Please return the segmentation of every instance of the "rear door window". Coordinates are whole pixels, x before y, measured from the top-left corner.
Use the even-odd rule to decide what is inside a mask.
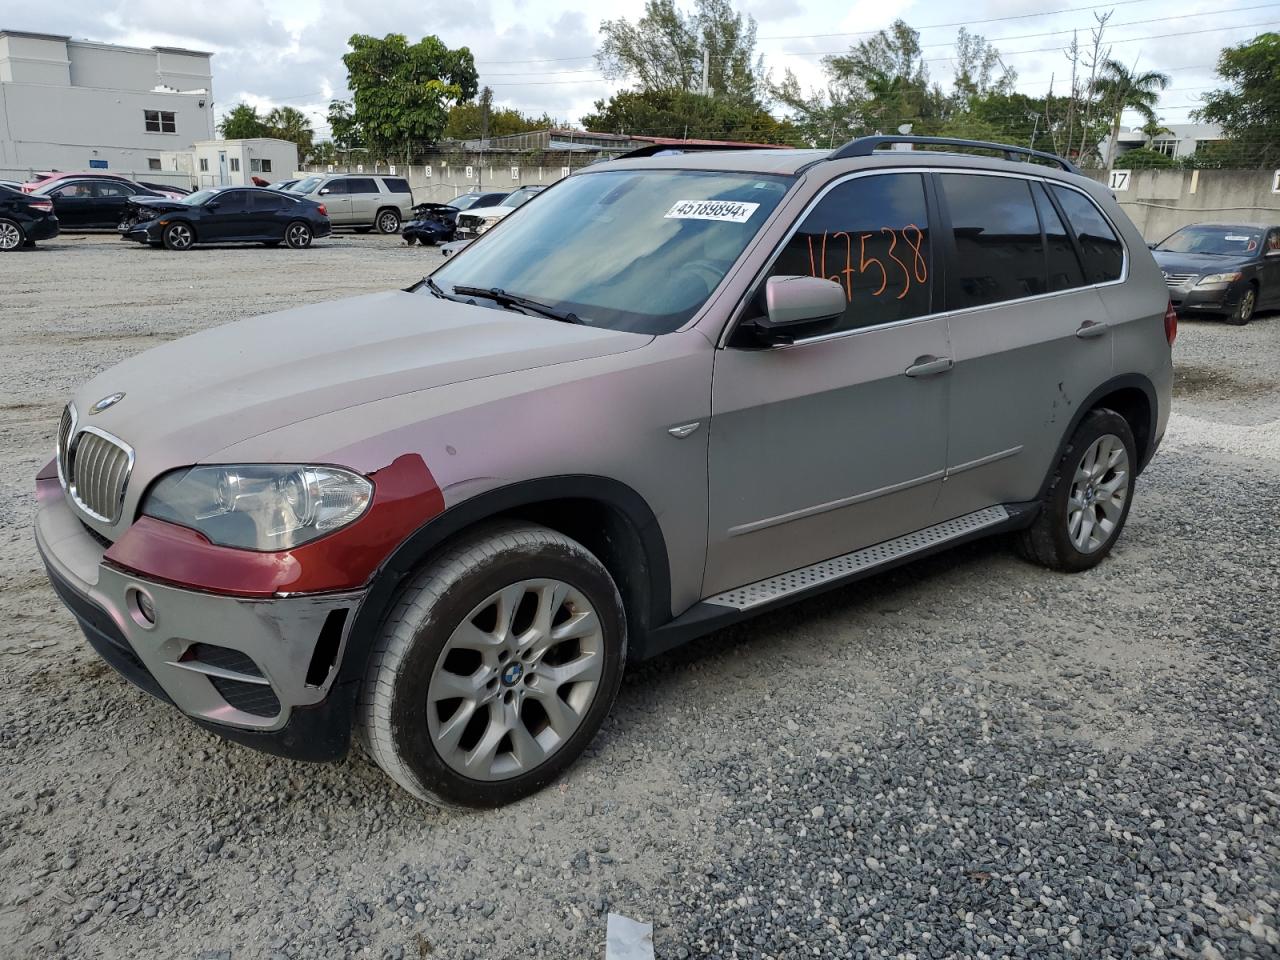
[[[388,191],[395,193],[410,193],[410,187],[406,179],[400,178],[384,178],[384,183]]]
[[[1124,252],[1123,246],[1108,222],[1091,200],[1079,191],[1054,184],[1051,188],[1079,242],[1083,258],[1086,277],[1090,285],[1118,280],[1123,272]]]
[[[1085,284],[1084,277],[1072,240],[1061,218],[1049,199],[1042,184],[1034,183],[1032,189],[1046,240],[1046,255],[1048,287],[1051,292],[1080,287]]]
[[[346,181],[347,192],[351,194],[375,194],[380,192],[376,182],[373,178],[348,178]]]
[[[906,173],[863,176],[837,184],[819,200],[786,244],[768,275],[805,275],[829,279],[843,287],[847,303],[844,315],[823,333],[862,328],[921,316],[930,312],[932,265],[924,183],[921,174]],[[763,312],[762,299],[756,306]]]
[[[278,210],[287,202],[286,198],[267,191],[250,193],[251,202],[249,209],[255,212],[269,212]]]
[[[1038,217],[1029,182],[1019,178],[964,174],[943,174],[939,178],[951,217],[954,253],[948,308],[960,309],[1019,299],[1047,292],[1045,253]]]
[[[327,190],[329,196],[340,195],[346,195],[348,192],[348,183],[344,180],[332,180],[322,186],[321,190]]]

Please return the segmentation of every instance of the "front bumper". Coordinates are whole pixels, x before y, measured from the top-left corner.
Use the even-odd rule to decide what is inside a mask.
[[[194,591],[133,575],[103,560],[105,548],[78,520],[55,481],[43,481],[35,525],[36,541],[55,591],[75,616],[91,646],[119,673],[148,693],[174,705],[198,723],[226,737],[277,754],[308,760],[336,760],[346,753],[354,714],[355,684],[333,685],[347,640],[365,591],[257,599],[251,599]],[[155,622],[149,624],[139,610],[138,595],[148,596],[155,609]]]
[[[1204,313],[1221,314],[1229,314],[1235,311],[1246,288],[1245,284],[1238,282],[1207,287],[1198,287],[1191,283],[1169,288],[1170,298],[1176,312],[1180,315]]]

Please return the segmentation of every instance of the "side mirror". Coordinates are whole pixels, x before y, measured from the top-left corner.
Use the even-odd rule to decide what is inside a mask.
[[[1147,242],[1148,249],[1154,250],[1158,246],[1159,242],[1155,241]]]
[[[756,319],[757,325],[769,331],[785,327],[834,319],[842,315],[847,305],[845,291],[838,283],[822,278],[783,275],[770,277],[766,283],[765,293],[766,315]]]
[[[221,204],[217,200],[212,200],[205,203],[205,208],[211,210],[217,210]]]
[[[330,192],[330,188],[324,187],[319,192],[320,195],[328,195]]]

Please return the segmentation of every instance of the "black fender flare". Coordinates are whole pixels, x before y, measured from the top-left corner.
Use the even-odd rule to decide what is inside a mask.
[[[1158,439],[1156,432],[1159,416],[1159,401],[1154,385],[1144,374],[1129,373],[1111,378],[1091,392],[1078,406],[1061,438],[1036,499],[1041,502],[1046,496],[1070,440],[1084,417],[1092,410],[1096,408],[1104,397],[1123,389],[1138,389],[1146,396],[1149,413],[1149,421],[1146,425],[1147,444],[1141,455],[1138,470],[1139,475],[1154,454]]]
[[[334,687],[361,681],[375,637],[403,581],[446,540],[491,518],[541,504],[568,499],[598,501],[625,517],[640,543],[647,577],[647,607],[639,612],[640,623],[629,624],[633,632],[642,633],[671,619],[669,560],[665,540],[652,509],[644,498],[627,484],[604,476],[574,474],[520,481],[477,494],[436,515],[403,540],[376,571],[348,633]]]

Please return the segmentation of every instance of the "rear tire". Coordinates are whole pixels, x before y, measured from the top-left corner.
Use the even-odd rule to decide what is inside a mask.
[[[25,234],[20,224],[10,219],[0,219],[0,251],[7,252],[21,249],[27,242]]]
[[[165,229],[163,235],[164,246],[169,250],[181,252],[189,250],[195,241],[195,234],[193,229],[189,224],[180,221],[169,224]]]
[[[403,588],[374,647],[359,699],[359,732],[373,758],[385,773],[416,797],[443,806],[494,807],[515,801],[546,786],[574,761],[598,731],[618,692],[626,656],[626,625],[620,596],[610,576],[598,559],[577,542],[545,527],[517,522],[486,527],[457,542],[419,571]]]
[[[413,246],[417,241],[415,237],[404,237],[405,243],[409,246]]]
[[[1108,555],[1123,529],[1133,498],[1137,464],[1136,446],[1129,423],[1120,415],[1108,409],[1094,409],[1085,416],[1073,434],[1056,469],[1040,511],[1032,525],[1017,535],[1018,550],[1026,559],[1058,571],[1077,572],[1092,568]]]
[[[1233,312],[1226,317],[1226,322],[1231,325],[1242,326],[1248,324],[1252,318],[1255,311],[1258,298],[1258,287],[1252,282],[1247,288]]]
[[[291,221],[285,229],[285,241],[291,249],[306,249],[312,244],[312,232],[310,226],[302,221]]]
[[[398,232],[401,227],[401,218],[398,211],[391,209],[381,209],[376,216],[375,225],[380,234],[392,234]]]

